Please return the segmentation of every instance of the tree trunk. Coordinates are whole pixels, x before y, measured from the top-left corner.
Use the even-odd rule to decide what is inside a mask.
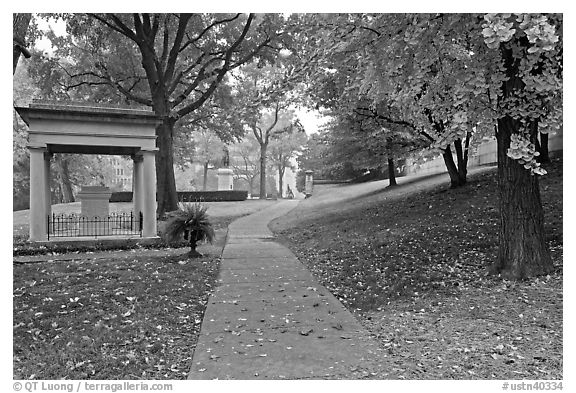
[[[279,189],[278,196],[279,198],[283,198],[283,178],[285,170],[285,167],[282,167],[282,165],[278,165],[278,169],[279,179],[278,178],[279,184]]]
[[[260,170],[260,199],[266,199],[266,172],[267,150],[267,143],[261,143]]]
[[[544,236],[544,215],[540,195],[538,178],[516,161],[507,156],[512,134],[518,133],[520,129],[520,122],[506,115],[498,119],[497,126],[498,181],[500,204],[500,218],[499,251],[498,258],[493,267],[493,272],[500,273],[507,277],[521,279],[535,275],[548,273],[554,268]],[[504,99],[512,97],[524,90],[524,83],[520,77],[519,62],[514,57],[513,50],[507,45],[501,44],[500,48],[507,78],[502,84],[501,91]],[[530,138],[532,143],[536,142],[538,132],[537,127],[530,127]],[[522,38],[521,44],[528,46],[527,39]]]
[[[518,130],[518,123],[508,116],[498,120],[497,144],[498,156],[498,171],[500,207],[500,219],[499,250],[498,259],[493,267],[493,272],[501,274],[508,278],[523,279],[530,276],[548,273],[554,268],[545,239],[544,232],[544,215],[540,197],[538,176],[532,174],[516,161],[508,157],[506,153],[510,145],[510,136]]]
[[[14,74],[21,54],[22,52],[21,48],[24,48],[25,41],[25,37],[28,29],[31,18],[32,13],[18,13],[13,15],[13,74]]]
[[[465,144],[464,148],[463,148],[461,139],[454,140],[454,144],[457,155],[457,164],[458,174],[460,181],[461,185],[465,185],[467,181],[467,172],[468,154],[468,150],[470,135],[470,133],[467,133]]]
[[[451,183],[449,188],[456,188],[462,186],[466,184],[466,177],[462,178],[457,166],[454,161],[451,149],[449,144],[445,149],[442,155],[449,174]]]
[[[174,172],[173,161],[173,134],[174,122],[172,119],[165,117],[162,123],[156,129],[157,140],[156,145],[159,150],[156,155],[157,196],[157,216],[162,217],[167,212],[178,209],[178,202]]]
[[[395,186],[397,185],[393,158],[391,158],[389,157],[387,161],[388,161],[388,168],[389,182],[389,186]]]
[[[206,191],[207,187],[207,182],[208,164],[209,166],[208,162],[206,162],[204,163],[203,174],[203,191]]]
[[[59,154],[55,154],[55,160],[57,171],[57,175],[58,185],[60,190],[61,196],[60,203],[70,203],[75,201],[73,193],[72,186],[70,179],[69,172],[68,161],[66,157],[63,157]]]

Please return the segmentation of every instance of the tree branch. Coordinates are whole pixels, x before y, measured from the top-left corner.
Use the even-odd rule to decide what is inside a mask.
[[[216,26],[220,24],[231,22],[237,19],[242,14],[238,13],[233,17],[229,19],[225,19],[220,21],[216,21],[211,24],[204,29],[197,37],[193,39],[189,39],[179,50],[181,52],[186,49],[189,45],[194,43],[201,39],[209,30]]]
[[[178,27],[176,35],[173,43],[171,48],[167,63],[166,70],[164,73],[164,79],[168,80],[172,79],[179,51],[180,46],[184,37],[188,23],[192,15],[190,14],[181,14],[179,18]]]
[[[205,92],[199,99],[177,111],[177,119],[184,116],[200,107],[210,96],[224,77],[224,76],[229,69],[231,57],[234,52],[241,44],[249,31],[254,15],[255,14],[249,14],[248,18],[242,32],[235,42],[230,47],[226,53],[224,64],[220,70],[216,78]],[[252,56],[256,54],[253,52]]]
[[[117,32],[127,37],[138,44],[137,38],[134,32],[123,23],[119,18],[112,14],[107,14],[114,22],[114,24],[111,23],[97,14],[87,14],[90,16],[104,24],[108,27]]]

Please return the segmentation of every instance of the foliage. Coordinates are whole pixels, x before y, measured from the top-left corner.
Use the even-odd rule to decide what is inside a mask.
[[[311,94],[319,105],[336,108],[345,114],[361,108],[362,112],[397,126],[401,126],[427,137],[430,149],[441,151],[454,187],[465,184],[469,146],[495,130],[499,153],[501,203],[511,205],[510,210],[502,209],[499,265],[498,269],[518,278],[531,274],[544,273],[552,268],[543,239],[543,218],[537,179],[528,180],[514,165],[518,165],[529,174],[543,174],[535,152],[540,124],[555,130],[560,124],[562,88],[562,14],[502,14],[440,14],[368,14],[324,15],[318,19],[319,39],[326,48],[323,65],[317,68]]]
[[[291,39],[290,44],[284,51],[280,51],[274,64],[269,65],[253,62],[242,67],[234,77],[236,81],[235,87],[237,102],[241,116],[241,122],[247,130],[251,130],[260,146],[260,194],[262,198],[266,194],[266,178],[268,145],[275,134],[291,131],[295,128],[302,128],[291,107],[304,101],[301,97],[303,93],[302,89],[306,76],[315,63],[316,53],[310,53],[304,49],[306,39],[302,32],[302,26],[306,25],[305,18],[300,15],[292,15],[287,22],[290,27]]]
[[[260,164],[259,166],[260,151],[258,142],[253,134],[247,134],[241,141],[231,145],[229,150],[230,154],[230,163],[235,179],[243,179],[247,184],[249,193],[252,194],[260,173]]]
[[[229,72],[254,59],[264,63],[274,60],[275,53],[282,49],[282,40],[286,33],[281,27],[284,21],[283,16],[278,14],[150,14],[66,14],[61,16],[67,23],[67,37],[51,37],[58,48],[56,54],[61,58],[75,58],[72,64],[60,63],[68,77],[67,88],[90,88],[95,86],[114,90],[128,101],[151,107],[164,122],[157,127],[159,153],[157,157],[158,212],[160,216],[177,207],[176,189],[173,166],[173,137],[176,123],[192,114],[212,99]]]
[[[536,151],[535,144],[539,132],[545,133],[557,131],[562,125],[562,56],[563,46],[561,38],[562,30],[562,15],[522,14],[489,14],[484,16],[482,35],[484,42],[493,56],[497,56],[499,67],[490,87],[497,100],[497,118],[509,117],[519,123],[518,132],[514,133],[512,141],[507,151],[507,155],[518,162],[534,174],[542,175],[546,173],[535,158],[540,154]],[[518,78],[522,86],[513,86],[511,77]]]
[[[285,171],[288,168],[294,170],[295,167],[292,161],[302,148],[307,139],[306,135],[303,129],[298,127],[299,123],[298,123],[293,127],[288,129],[284,132],[274,135],[269,146],[270,165],[278,171],[278,184],[279,196],[282,197],[283,193],[283,179]]]
[[[213,133],[207,130],[201,130],[194,133],[193,138],[195,142],[195,160],[203,164],[208,164],[217,165],[222,161],[221,158],[223,154],[225,146],[219,138]]]

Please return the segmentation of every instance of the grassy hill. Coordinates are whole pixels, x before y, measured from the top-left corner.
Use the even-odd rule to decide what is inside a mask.
[[[377,189],[350,199],[345,186],[333,187],[324,195],[315,195],[286,216],[275,221],[271,227],[310,269],[380,340],[389,353],[389,378],[450,379],[454,378],[545,379],[562,379],[562,160],[545,166],[550,173],[541,180],[547,237],[556,269],[553,274],[521,282],[511,282],[487,274],[487,270],[496,257],[499,220],[496,173],[493,167],[471,175],[466,188],[447,190],[447,182],[437,177],[390,189]]]

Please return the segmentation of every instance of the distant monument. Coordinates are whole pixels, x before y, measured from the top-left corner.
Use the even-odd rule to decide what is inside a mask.
[[[222,166],[224,167],[218,169],[217,173],[218,179],[218,191],[229,190],[233,190],[233,171],[228,168],[230,164],[229,151],[227,145],[223,149]]]

